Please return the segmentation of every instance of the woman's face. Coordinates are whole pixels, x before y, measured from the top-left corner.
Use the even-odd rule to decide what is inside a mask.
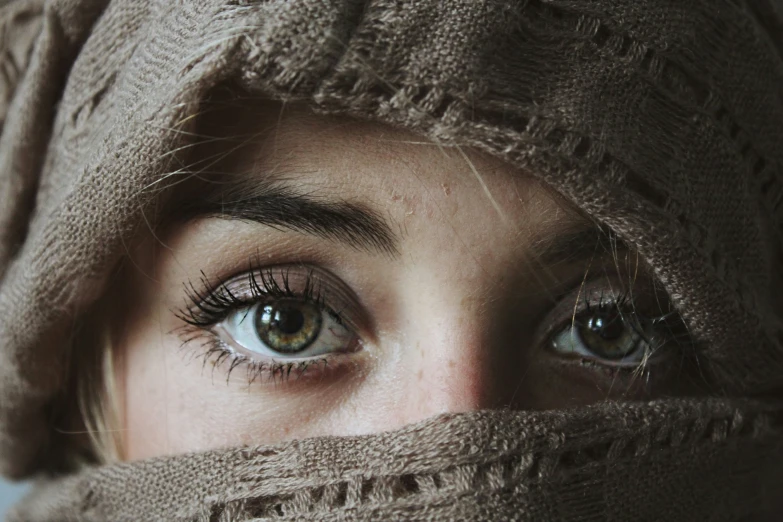
[[[301,110],[257,103],[252,106],[226,107],[205,115],[199,128],[204,140],[194,149],[194,175],[185,180],[163,226],[132,251],[114,300],[118,303],[113,338],[125,436],[123,452],[127,459],[320,435],[362,434],[387,430],[440,413],[490,408],[537,409],[579,405],[612,398],[639,398],[683,392],[690,368],[686,337],[661,290],[651,282],[637,258],[612,237],[565,206],[530,176],[473,152],[447,148],[380,126],[315,116]]]

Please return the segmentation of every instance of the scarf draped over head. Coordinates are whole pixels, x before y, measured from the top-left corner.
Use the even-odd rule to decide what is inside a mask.
[[[560,498],[570,499],[562,514],[584,513],[577,520],[665,520],[734,519],[755,513],[763,503],[748,492],[769,493],[760,481],[779,441],[771,399],[783,386],[783,323],[780,318],[783,262],[783,6],[779,0],[452,0],[270,0],[133,0],[16,0],[0,8],[0,472],[17,478],[52,469],[58,444],[51,420],[56,397],[62,394],[74,325],[101,295],[129,240],[151,209],[186,174],[175,151],[186,150],[201,102],[218,86],[229,84],[254,96],[305,103],[320,113],[345,115],[401,127],[443,144],[475,147],[537,177],[637,250],[666,288],[700,347],[706,373],[724,400],[604,406],[565,413],[474,414],[444,418],[392,434],[355,439],[318,439],[265,450],[235,450],[96,471],[40,487],[32,510],[81,501],[84,513],[95,513],[110,495],[109,519],[127,519],[132,506],[154,518],[173,513],[210,520],[243,520],[217,511],[195,515],[188,506],[231,506],[240,513],[260,495],[282,495],[269,516],[297,518],[301,506],[336,505],[347,518],[381,517],[502,519],[491,513],[531,513],[527,519],[558,519]],[[367,462],[354,462],[365,444],[374,452]],[[366,496],[387,507],[359,508]],[[166,487],[146,487],[140,476]],[[387,443],[393,460],[381,458]]]

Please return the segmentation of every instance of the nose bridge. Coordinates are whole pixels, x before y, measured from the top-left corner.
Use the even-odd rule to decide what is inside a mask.
[[[466,262],[463,258],[456,264],[441,252],[441,256],[424,259],[424,266],[433,259],[438,259],[439,270],[421,270],[421,265],[407,274],[399,288],[408,289],[399,297],[405,306],[400,316],[402,337],[400,366],[394,371],[398,383],[405,383],[396,399],[394,424],[412,423],[441,413],[455,413],[508,406],[509,391],[505,389],[507,384],[520,377],[518,360],[509,360],[510,353],[520,353],[503,346],[516,335],[508,333],[507,314],[503,304],[508,301],[498,294],[497,278],[504,268],[504,258],[498,254],[482,259],[482,264]]]
[[[493,325],[486,324],[488,315],[473,313],[463,307],[451,308],[447,306],[439,309],[439,328],[427,328],[424,321],[418,321],[412,333],[416,337],[415,346],[410,351],[413,355],[408,361],[407,381],[408,385],[404,398],[399,404],[401,418],[408,424],[441,413],[456,413],[497,407],[501,399],[503,374],[508,367],[497,363],[497,352],[490,337],[486,333]]]
[[[419,360],[418,377],[416,384],[417,394],[420,398],[419,404],[425,417],[436,413],[451,412],[455,413],[491,407],[492,393],[490,386],[492,378],[487,347],[477,335],[472,334],[456,336],[452,339],[448,339],[428,343],[430,350]]]

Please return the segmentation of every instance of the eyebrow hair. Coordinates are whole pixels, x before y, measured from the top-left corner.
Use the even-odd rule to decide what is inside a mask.
[[[249,186],[241,182],[237,184],[228,183],[229,190],[211,192],[189,200],[180,209],[179,215],[187,219],[199,216],[208,216],[254,222],[279,230],[286,229],[310,234],[329,240],[342,242],[354,248],[369,252],[398,256],[400,239],[392,230],[388,222],[375,211],[361,204],[344,201],[331,201],[294,192],[293,188],[283,183],[266,181]],[[609,227],[587,220],[574,223],[562,232],[536,234],[530,243],[537,261],[544,266],[553,266],[561,263],[603,255],[611,250],[628,251],[628,247]]]
[[[342,242],[354,248],[373,253],[379,253],[395,256],[399,255],[398,245],[399,239],[392,230],[389,224],[374,211],[360,204],[342,201],[327,201],[296,193],[288,187],[270,184],[256,190],[251,197],[216,197],[198,198],[198,202],[189,202],[184,212],[187,218],[198,216],[209,216],[254,222],[276,229],[288,229]]]
[[[545,266],[551,266],[566,262],[598,256],[599,257],[611,251],[616,251],[620,252],[629,250],[628,246],[608,228],[591,222],[586,222],[585,226],[559,234],[542,235],[532,241],[532,249],[537,259]]]

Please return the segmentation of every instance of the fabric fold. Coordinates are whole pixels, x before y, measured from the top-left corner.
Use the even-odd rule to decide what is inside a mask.
[[[124,245],[141,228],[155,223],[155,210],[189,172],[186,152],[197,139],[192,132],[201,104],[217,86],[228,85],[249,95],[305,104],[322,113],[334,113],[401,127],[446,146],[475,147],[539,178],[639,251],[664,285],[698,341],[704,372],[722,396],[763,395],[783,387],[783,329],[776,300],[783,290],[774,275],[780,270],[783,143],[783,60],[779,52],[781,36],[758,16],[773,4],[763,0],[624,1],[486,0],[397,2],[390,0],[316,0],[251,2],[44,0],[28,4],[40,7],[42,24],[26,69],[10,103],[0,139],[0,318],[0,472],[17,478],[52,468],[55,434],[52,410],[66,380],[73,328],[103,292],[107,278],[124,255]]]
[[[644,404],[609,403],[567,411],[537,412],[490,411],[444,415],[391,432],[355,437],[320,437],[267,446],[219,450],[90,469],[70,477],[41,484],[8,520],[104,521],[162,520],[239,522],[253,520],[579,520],[624,521],[762,520],[779,496],[765,486],[783,477],[781,408],[748,401],[663,400]]]

